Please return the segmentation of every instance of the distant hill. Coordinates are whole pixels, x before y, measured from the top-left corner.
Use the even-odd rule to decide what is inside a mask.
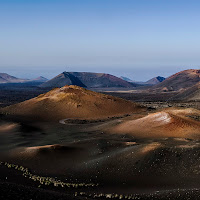
[[[165,80],[165,78],[160,76],[155,77],[145,82],[139,81],[134,81],[126,77],[122,76],[120,78],[124,80],[132,83],[133,84],[134,83],[140,85],[155,85]]]
[[[133,83],[132,83],[122,80],[122,79],[112,75],[103,73],[80,72],[63,72],[63,73],[50,80],[40,86],[43,87],[50,87],[52,88],[57,87],[61,87],[65,85],[75,85],[83,87],[94,88],[116,87],[133,87],[138,85]]]
[[[188,70],[185,70],[177,73],[164,80],[164,81],[158,84],[151,89],[153,89],[157,91],[165,91],[163,92],[172,91],[179,91],[184,90],[190,87],[195,85],[196,84],[200,81],[200,70],[192,69]]]
[[[49,88],[62,87],[66,85],[76,85],[82,87],[86,87],[86,85],[82,83],[82,81],[80,79],[68,72],[64,72],[62,73],[50,80],[40,85],[40,87],[45,88]]]
[[[0,83],[20,83],[25,82],[29,79],[23,79],[17,78],[6,73],[0,73]]]
[[[101,73],[83,72],[68,72],[71,74],[75,76],[81,80],[87,87],[93,88],[97,88],[114,87],[133,87],[137,85],[138,84],[133,84],[115,76],[110,74]]]
[[[6,84],[5,83],[11,84],[9,83],[22,83],[27,84],[25,83],[29,84],[31,82],[39,82],[37,83],[41,82],[40,83],[48,81],[49,80],[44,77],[40,76],[34,79],[21,79],[10,75],[6,73],[0,73],[0,84],[2,83]]]
[[[29,81],[40,82],[47,82],[48,80],[48,79],[42,76],[40,76],[36,78]]]
[[[56,88],[44,94],[42,94],[37,97],[18,104],[12,105],[1,109],[1,112],[5,113],[42,119],[45,120],[59,120],[67,118],[84,119],[99,119],[127,114],[135,112],[144,110],[144,108],[137,104],[123,99],[99,93],[94,92],[80,87],[70,85],[72,86],[65,86],[61,88]]]
[[[164,77],[158,76],[156,77],[155,77],[145,82],[145,84],[151,85],[155,85],[164,81],[166,79]]]

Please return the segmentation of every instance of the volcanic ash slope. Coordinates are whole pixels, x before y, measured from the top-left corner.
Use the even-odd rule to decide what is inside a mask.
[[[198,83],[194,85],[183,91],[182,91],[177,95],[172,98],[172,100],[185,101],[200,101],[200,82],[198,82]]]
[[[1,112],[14,115],[25,116],[33,117],[37,119],[50,120],[59,120],[67,118],[80,119],[101,119],[109,117],[119,116],[132,113],[137,112],[144,110],[141,106],[133,102],[110,96],[90,91],[80,87],[70,85],[72,86],[65,86],[61,88],[56,88],[44,94],[42,94],[37,97],[18,104],[12,105],[1,109]]]
[[[200,111],[193,109],[187,108],[189,109],[173,109],[163,110],[163,111],[147,115],[147,116],[134,120],[126,121],[118,125],[111,129],[112,134],[113,133],[128,134],[141,138],[157,138],[174,137],[193,138],[200,137],[200,121],[194,119],[199,117],[200,115]]]
[[[185,70],[177,73],[173,75],[166,79],[162,82],[153,87],[152,89],[157,91],[160,92],[178,91],[182,91],[198,83],[199,83],[200,79],[200,70],[192,69],[188,69],[190,70]]]

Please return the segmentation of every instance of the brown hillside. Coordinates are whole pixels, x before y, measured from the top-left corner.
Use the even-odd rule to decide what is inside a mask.
[[[172,98],[174,99],[171,100],[191,101],[200,101],[200,82],[195,85],[185,90],[180,92],[179,94]]]
[[[109,74],[101,73],[83,72],[70,72],[68,73],[78,78],[84,84],[88,87],[93,88],[118,87],[128,87],[126,88],[132,87],[136,87],[137,85],[138,84],[131,83],[124,80],[113,75]]]
[[[200,112],[199,110],[191,109],[170,109],[148,115],[147,116],[134,120],[130,120],[122,123],[118,125],[111,130],[111,132],[115,133],[126,134],[130,134],[137,137],[144,138],[152,138],[157,137],[155,138],[166,137],[176,137],[191,138],[200,137],[200,123],[198,120],[194,120],[193,117],[197,117],[200,116]]]
[[[60,74],[52,79],[47,81],[40,85],[41,88],[48,88],[52,89],[58,87],[62,87],[66,85],[76,85],[81,87],[85,87],[87,86],[83,84],[78,78],[71,74],[67,72],[64,72]]]
[[[151,89],[153,89],[157,91],[165,92],[168,91],[176,91],[183,90],[190,87],[195,85],[196,84],[200,81],[200,70],[190,69],[191,70],[187,70],[179,72],[171,76],[162,82],[158,84]]]
[[[28,116],[33,117],[45,120],[59,120],[67,118],[86,119],[98,119],[116,116],[122,115],[139,111],[145,109],[135,103],[118,98],[87,90],[83,88],[76,86],[65,86],[61,88],[56,88],[48,92],[37,97],[18,104],[12,105],[8,107],[3,108],[1,111],[5,113],[23,116]]]

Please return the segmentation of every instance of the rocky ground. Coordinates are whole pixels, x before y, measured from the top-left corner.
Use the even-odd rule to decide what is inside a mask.
[[[136,99],[144,106],[148,108],[145,113],[138,114],[105,120],[66,120],[65,123],[28,121],[26,118],[19,118],[15,116],[5,116],[1,115],[0,124],[0,198],[9,200],[14,199],[82,199],[155,199],[199,199],[200,195],[200,157],[199,153],[200,147],[200,140],[197,138],[164,137],[158,138],[138,138],[130,135],[122,134],[108,133],[107,130],[114,126],[119,124],[124,121],[137,119],[143,117],[149,113],[153,113],[163,109],[175,107],[182,108],[194,108],[199,109],[199,102],[172,102],[165,100],[173,94],[162,94],[156,98],[156,94],[143,94],[117,94],[117,96],[131,100]],[[9,90],[0,93],[2,106],[8,105],[17,102],[37,96],[41,91],[34,92],[24,89],[24,97],[20,91]],[[197,123],[199,122],[199,116],[188,114],[189,118]],[[11,97],[17,94],[14,101]]]

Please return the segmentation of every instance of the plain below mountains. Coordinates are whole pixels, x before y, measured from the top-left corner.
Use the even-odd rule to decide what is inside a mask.
[[[116,87],[124,87],[129,88],[137,86],[137,84],[131,83],[121,79],[115,76],[108,74],[102,73],[82,72],[63,72],[54,78],[41,85],[40,87],[45,88],[50,88],[61,87],[67,85],[76,85],[81,87],[96,88]]]
[[[84,119],[104,119],[110,117],[121,116],[126,114],[130,114],[134,112],[140,112],[146,109],[137,104],[123,99],[114,97],[107,95],[90,91],[80,87],[70,85],[72,86],[65,86],[61,88],[56,88],[44,94],[42,94],[37,97],[18,104],[12,105],[1,109],[1,112],[4,113],[13,115],[31,117],[32,118],[46,120],[59,120],[67,118]]]

